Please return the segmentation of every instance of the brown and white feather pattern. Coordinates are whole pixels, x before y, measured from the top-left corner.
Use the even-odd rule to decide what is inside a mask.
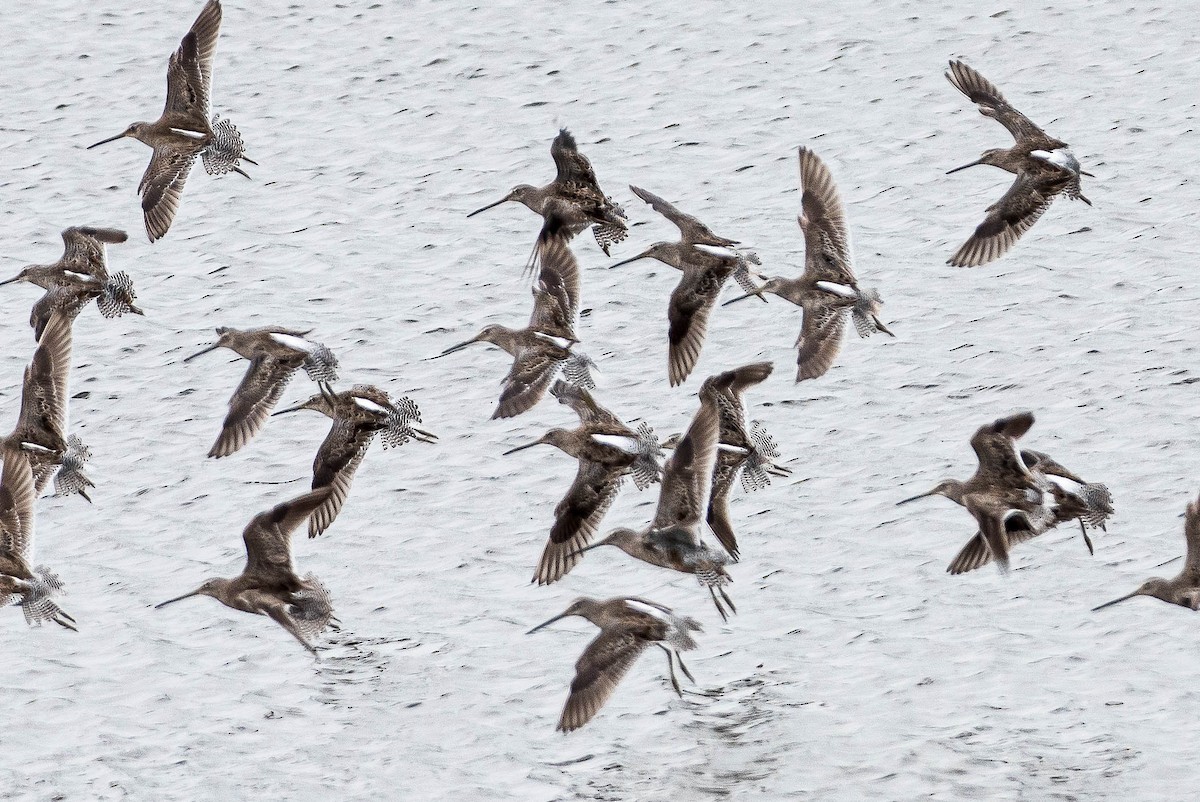
[[[577,553],[592,542],[605,515],[617,496],[623,481],[623,472],[588,460],[580,460],[576,476],[567,493],[555,508],[555,520],[548,540],[540,558],[534,578],[539,585],[555,582],[574,568],[583,556]]]
[[[230,409],[223,424],[221,433],[208,454],[209,457],[219,458],[231,455],[243,447],[259,432],[282,395],[290,379],[301,366],[303,356],[285,360],[268,355],[260,355],[252,361],[239,385],[230,400]]]
[[[576,664],[576,674],[570,686],[570,694],[562,712],[557,729],[566,732],[575,730],[587,723],[608,700],[617,686],[649,642],[630,629],[609,629],[603,631],[586,648]]]

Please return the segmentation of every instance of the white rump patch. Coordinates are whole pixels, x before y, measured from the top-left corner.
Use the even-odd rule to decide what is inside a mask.
[[[749,450],[743,447],[735,446],[722,443],[718,443],[718,450],[741,455],[749,454]]]
[[[839,296],[845,298],[857,298],[858,294],[853,288],[846,285],[825,281],[818,281],[815,286],[819,289]]]
[[[354,403],[364,410],[385,414],[391,411],[380,405],[369,399],[358,396],[352,396]]]
[[[740,254],[733,250],[725,247],[700,244],[696,244],[692,247],[702,252],[713,255],[733,259],[740,258]]]
[[[68,276],[72,277],[76,280],[91,283],[99,283],[98,279],[92,275],[70,270],[65,270],[64,273]]]
[[[595,442],[619,449],[625,453],[632,454],[639,453],[639,440],[635,437],[619,435],[593,434],[591,437]]]
[[[1064,148],[1060,148],[1053,151],[1037,150],[1031,151],[1030,155],[1048,162],[1060,168],[1077,174],[1080,168],[1077,160],[1073,153],[1068,149]]]
[[[547,334],[539,331],[535,331],[534,334],[538,337],[549,342],[562,349],[568,349],[572,343],[567,339]]]
[[[192,130],[172,127],[170,130],[174,133],[196,140],[203,139],[206,135],[205,133]]]
[[[271,332],[269,336],[277,342],[281,344],[306,353],[310,353],[313,349],[314,345],[299,337],[281,333]]]
[[[631,608],[637,611],[650,615],[659,620],[669,623],[669,618],[663,611],[657,608],[639,601],[628,599],[624,599],[625,603]]]

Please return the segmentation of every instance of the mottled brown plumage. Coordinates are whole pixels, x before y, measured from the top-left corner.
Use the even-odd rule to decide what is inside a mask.
[[[552,445],[578,460],[577,474],[565,496],[555,509],[555,520],[534,576],[537,584],[548,584],[558,580],[572,569],[580,559],[580,551],[591,542],[603,517],[615,499],[626,475],[632,473],[639,490],[656,480],[660,470],[657,457],[661,453],[651,430],[645,426],[635,431],[595,401],[586,389],[577,388],[559,380],[550,391],[562,403],[571,406],[580,419],[581,425],[574,430],[552,429],[534,442],[506,451],[505,455],[541,444]]]
[[[589,160],[578,149],[574,137],[563,127],[552,143],[551,152],[557,171],[554,181],[541,187],[524,184],[516,186],[502,199],[469,213],[468,218],[509,201],[519,202],[544,218],[543,236],[561,233],[568,240],[591,225],[597,243],[607,256],[611,245],[623,241],[627,234],[625,211],[601,190]],[[536,266],[537,252],[530,266]]]
[[[531,634],[556,621],[569,616],[584,617],[602,630],[589,644],[576,663],[576,672],[556,730],[566,733],[585,725],[607,701],[628,670],[648,645],[657,645],[667,653],[671,684],[679,696],[683,694],[674,670],[675,662],[690,681],[696,681],[682,661],[680,652],[697,648],[690,633],[701,631],[701,624],[692,618],[678,615],[663,605],[637,597],[614,598],[601,601],[584,597],[576,600],[567,610],[530,630]]]
[[[575,325],[579,305],[580,289],[578,263],[564,236],[549,236],[538,241],[537,249],[540,254],[538,277],[533,289],[534,305],[529,324],[524,329],[513,329],[497,324],[487,326],[471,339],[446,349],[438,357],[454,353],[474,343],[484,342],[496,345],[513,356],[513,364],[504,380],[500,398],[492,418],[508,418],[524,413],[543,398],[561,369],[572,383],[585,387],[595,386],[587,369],[592,363],[587,356],[571,349],[578,341],[575,335]]]
[[[410,425],[413,419],[420,420],[415,405],[408,397],[397,403],[385,392],[371,385],[357,385],[350,390],[335,393],[327,387],[301,404],[273,413],[279,415],[301,410],[315,410],[332,419],[330,431],[319,448],[313,462],[312,490],[329,487],[332,491],[324,503],[313,512],[309,519],[308,536],[312,538],[322,534],[336,519],[348,495],[355,474],[377,434],[391,429],[396,445],[410,438],[432,443],[437,437]]]
[[[1200,609],[1200,498],[1187,504],[1184,531],[1187,551],[1184,565],[1179,574],[1170,579],[1154,578],[1148,580],[1132,593],[1097,606],[1092,611],[1098,610],[1141,595],[1154,597],[1166,602],[1188,608],[1194,611]]]
[[[316,649],[310,639],[324,631],[332,617],[332,608],[326,589],[312,573],[302,578],[296,573],[291,552],[291,534],[332,492],[331,488],[323,488],[305,494],[256,515],[244,529],[243,538],[247,554],[247,562],[241,574],[232,578],[210,578],[194,591],[155,605],[159,608],[193,596],[207,595],[236,610],[270,617],[296,638],[306,649],[315,655]]]
[[[821,377],[829,370],[840,350],[847,313],[850,313],[861,338],[879,331],[894,336],[878,317],[882,303],[876,291],[859,288],[853,267],[849,232],[841,199],[828,167],[810,150],[801,146],[799,153],[802,214],[797,218],[805,239],[805,271],[799,278],[770,277],[760,288],[726,303],[733,303],[749,297],[771,293],[803,308],[803,318],[800,334],[797,340],[797,381]]]
[[[135,138],[154,149],[150,162],[139,184],[146,229],[151,243],[164,236],[172,224],[185,183],[196,158],[200,156],[209,175],[236,172],[248,178],[238,165],[241,160],[256,164],[245,156],[241,136],[230,122],[217,116],[209,120],[213,60],[222,14],[220,0],[208,0],[168,64],[166,101],[161,117],[153,122],[135,122],[119,134],[91,145],[88,149],[125,137]]]
[[[228,348],[251,363],[229,402],[229,411],[224,421],[221,433],[210,450],[208,457],[219,458],[235,453],[260,431],[294,373],[302,367],[314,381],[328,383],[337,379],[337,360],[326,346],[304,339],[310,332],[277,327],[265,327],[243,330],[224,327],[217,327],[218,342],[186,358],[185,362],[219,348]]]
[[[1050,136],[1010,104],[993,84],[964,62],[951,60],[946,76],[950,82],[978,106],[980,113],[1001,123],[1014,138],[1015,144],[1007,149],[988,149],[978,160],[954,169],[950,173],[978,165],[991,165],[1017,175],[1015,180],[999,201],[988,207],[985,219],[970,237],[947,262],[956,266],[978,266],[1002,257],[1040,217],[1060,193],[1091,204],[1080,190],[1080,175],[1091,175],[1082,171],[1076,158],[1066,143]]]

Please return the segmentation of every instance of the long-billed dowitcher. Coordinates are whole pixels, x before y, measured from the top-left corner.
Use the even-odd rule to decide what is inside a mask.
[[[3,472],[0,476],[0,607],[16,602],[22,607],[27,622],[32,625],[50,620],[68,629],[75,630],[75,620],[53,600],[63,589],[61,578],[44,566],[32,567],[34,556],[34,510],[37,493],[34,484],[32,468],[25,448],[6,444],[3,448]]]
[[[929,491],[897,502],[903,504],[932,495],[941,495],[965,507],[979,524],[979,536],[1003,573],[1009,569],[1009,545],[1033,537],[1064,521],[1085,515],[1085,502],[1078,498],[1069,498],[1059,485],[1048,481],[1043,473],[1033,474],[1015,444],[1034,424],[1034,415],[1029,412],[1023,412],[980,427],[969,441],[979,461],[974,475],[964,482],[952,479],[944,480]],[[973,559],[967,556],[975,550],[971,540],[947,570],[960,574]]]
[[[739,560],[739,550],[732,524],[728,500],[731,489],[740,474],[744,490],[751,492],[770,484],[771,476],[787,477],[792,471],[773,462],[779,455],[774,439],[756,422],[747,429],[744,392],[763,381],[772,373],[773,365],[768,362],[750,364],[709,377],[703,383],[699,392],[702,398],[710,396],[719,413],[719,443],[706,517],[707,523],[722,546],[734,561]],[[672,437],[663,447],[676,447],[680,437]]]
[[[548,584],[558,580],[572,569],[579,559],[579,550],[590,543],[604,515],[615,499],[626,474],[632,474],[638,489],[644,489],[658,479],[660,448],[652,430],[644,422],[635,432],[614,414],[597,403],[586,389],[574,387],[559,379],[549,391],[563,404],[569,405],[578,415],[581,425],[573,430],[552,428],[536,441],[506,451],[505,455],[541,444],[553,445],[579,461],[578,472],[566,495],[555,509],[555,521],[533,578],[539,584]]]
[[[350,390],[336,393],[323,384],[320,392],[299,405],[273,413],[279,415],[301,410],[315,410],[332,419],[331,429],[319,448],[313,463],[312,490],[330,486],[332,492],[323,504],[314,511],[309,519],[308,535],[311,539],[324,532],[337,517],[348,495],[353,478],[376,434],[382,433],[385,446],[398,446],[411,439],[429,443],[436,442],[436,436],[414,426],[413,422],[420,422],[420,414],[415,402],[406,397],[396,402],[385,391],[370,385],[356,385]]]
[[[682,271],[683,275],[670,296],[668,306],[668,375],[671,386],[678,386],[689,376],[699,358],[706,336],[708,320],[727,279],[740,273],[747,277],[741,281],[749,281],[748,257],[724,246],[716,248],[712,243],[733,241],[717,237],[703,224],[652,193],[632,186],[631,190],[674,223],[681,231],[681,240],[677,242],[657,242],[637,255],[614,264],[614,268],[647,258],[651,258]]]
[[[537,248],[540,254],[538,278],[533,289],[534,305],[529,325],[523,329],[513,329],[497,324],[489,325],[471,339],[447,349],[435,358],[454,353],[472,344],[481,342],[494,344],[513,356],[513,364],[504,380],[500,398],[492,418],[507,418],[521,414],[534,406],[542,399],[561,369],[565,378],[573,384],[587,388],[595,387],[589,369],[595,364],[585,355],[571,348],[577,341],[574,328],[579,305],[580,289],[578,263],[565,238],[560,235],[540,239]]]
[[[142,315],[143,311],[135,304],[136,294],[129,276],[123,270],[110,274],[108,270],[105,245],[122,243],[127,240],[126,232],[116,229],[76,226],[63,230],[64,254],[53,264],[26,266],[13,278],[0,282],[0,286],[17,282],[27,282],[46,290],[46,294],[33,307],[30,323],[34,330],[35,338],[39,338],[51,314],[57,310],[65,311],[72,320],[85,305],[94,299],[103,317],[110,318],[129,313]]]
[[[184,363],[223,346],[252,362],[229,402],[230,409],[224,421],[221,433],[209,452],[208,457],[220,458],[234,453],[244,446],[263,426],[294,373],[302,367],[313,381],[327,384],[337,380],[337,359],[325,345],[305,339],[311,331],[300,331],[278,327],[265,327],[243,330],[219,326],[216,331],[220,338],[216,343],[184,359]]]
[[[1111,495],[1104,484],[1087,482],[1042,452],[1022,448],[1019,455],[1042,494],[1041,503],[1044,508],[1029,515],[1011,516],[1004,521],[1009,548],[1045,533],[1065,522],[1075,520],[1079,523],[1084,542],[1090,554],[1094,554],[1093,544],[1087,531],[1088,527],[1105,529],[1107,519],[1113,512]],[[981,534],[977,533],[960,551],[947,568],[948,574],[957,575],[981,567],[991,561],[991,553]]]
[[[90,453],[76,436],[65,437],[68,426],[70,360],[73,340],[70,319],[64,312],[56,312],[50,316],[31,361],[24,372],[19,416],[16,428],[4,441],[11,448],[23,449],[26,453],[33,472],[36,493],[41,493],[52,476],[56,476],[56,489],[63,494],[77,492],[90,502],[85,489],[93,484],[83,471],[83,464]]]
[[[1001,123],[1014,138],[1015,144],[1009,148],[988,149],[978,160],[949,171],[953,173],[976,165],[991,165],[1017,175],[1016,179],[999,201],[988,207],[986,217],[973,234],[948,260],[948,265],[976,267],[1002,257],[1040,217],[1060,193],[1092,205],[1080,190],[1080,175],[1092,176],[1081,169],[1078,161],[1065,142],[1049,136],[1028,118],[1009,104],[997,87],[968,65],[952,59],[945,75],[952,84],[978,106],[980,113]]]
[[[802,214],[797,218],[805,239],[805,270],[799,278],[772,277],[754,291],[726,303],[730,304],[749,297],[772,293],[802,308],[803,316],[800,334],[796,342],[798,371],[797,381],[820,377],[829,370],[840,349],[847,310],[861,338],[880,331],[894,336],[878,317],[882,302],[876,290],[859,288],[854,271],[850,236],[840,195],[827,167],[811,150],[801,146],[799,150]]]
[[[1150,596],[1166,602],[1200,611],[1200,498],[1187,504],[1184,530],[1186,545],[1186,556],[1184,566],[1178,575],[1170,579],[1152,578],[1143,583],[1138,589],[1131,593],[1095,607],[1093,612],[1139,596]]]
[[[675,674],[675,661],[686,677],[694,683],[695,679],[682,661],[680,652],[695,649],[697,645],[690,633],[702,631],[700,623],[692,618],[678,615],[666,606],[638,597],[611,598],[603,601],[582,597],[573,602],[564,612],[529,630],[531,634],[556,621],[571,616],[582,616],[602,630],[586,648],[576,664],[576,672],[556,730],[567,733],[585,725],[606,702],[642,651],[651,644],[659,646],[668,656],[670,679],[675,692],[682,698],[682,690]]]
[[[607,256],[612,244],[620,243],[627,236],[626,216],[622,208],[601,190],[590,162],[578,149],[574,137],[563,127],[552,143],[551,152],[557,171],[555,179],[550,183],[541,187],[523,184],[516,186],[502,199],[469,213],[470,217],[509,201],[519,202],[545,219],[550,224],[551,211],[559,216],[569,239],[591,225],[596,242]],[[551,205],[550,201],[562,201]]]
[[[166,100],[163,113],[155,122],[133,122],[122,133],[91,145],[89,149],[126,137],[136,139],[153,148],[152,157],[139,185],[146,229],[151,243],[164,236],[171,225],[193,163],[199,156],[210,176],[235,172],[250,178],[239,166],[240,161],[257,164],[245,155],[241,135],[231,122],[216,115],[209,120],[213,62],[222,15],[220,0],[208,1],[168,63]]]
[[[305,494],[256,515],[244,529],[243,536],[248,560],[241,574],[232,578],[210,578],[193,591],[156,605],[157,609],[184,599],[202,595],[209,596],[234,609],[254,614],[269,616],[291,634],[312,654],[318,653],[310,640],[324,631],[334,615],[327,589],[312,572],[302,578],[296,573],[291,552],[291,534],[312,512],[323,504],[332,492],[332,488],[323,488]]]
[[[707,509],[718,448],[719,414],[715,399],[701,397],[701,404],[689,427],[665,464],[655,516],[649,527],[640,531],[619,527],[597,542],[580,549],[580,553],[606,545],[615,546],[633,557],[658,566],[695,575],[700,583],[708,589],[718,611],[724,619],[736,609],[724,588],[732,579],[725,568],[728,558],[724,553],[711,548],[700,539],[701,524]]]

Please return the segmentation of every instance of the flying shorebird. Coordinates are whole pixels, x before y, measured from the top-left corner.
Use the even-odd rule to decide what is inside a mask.
[[[492,419],[513,417],[530,409],[542,399],[561,369],[567,380],[576,385],[587,388],[595,387],[589,371],[594,364],[589,357],[571,349],[576,342],[575,327],[580,295],[578,263],[564,236],[550,236],[540,240],[536,248],[540,253],[538,278],[533,289],[534,306],[528,327],[518,330],[495,324],[487,326],[472,339],[446,349],[437,358],[459,351],[474,343],[487,342],[498,346],[514,357],[512,366],[503,381],[504,386]]]
[[[802,307],[803,313],[801,332],[796,342],[798,371],[797,382],[822,376],[829,370],[840,349],[845,323],[846,311],[850,312],[858,334],[863,338],[880,331],[895,336],[878,317],[882,302],[876,290],[859,288],[853,268],[850,236],[841,199],[828,167],[810,150],[802,146],[799,151],[802,214],[797,218],[805,239],[805,270],[799,278],[772,277],[755,290],[730,301],[726,305],[757,295],[772,293]]]
[[[312,572],[302,578],[296,573],[291,554],[291,533],[334,492],[331,488],[323,488],[305,494],[256,515],[244,529],[243,536],[247,554],[247,562],[241,574],[232,578],[210,578],[194,591],[156,605],[156,609],[190,597],[204,595],[212,597],[231,608],[249,613],[269,616],[297,639],[310,652],[316,656],[316,649],[310,640],[324,631],[334,616],[327,589]]]
[[[3,448],[3,472],[0,476],[0,607],[15,602],[21,606],[27,622],[32,625],[50,621],[75,631],[75,620],[53,600],[63,589],[61,578],[44,566],[32,567],[34,556],[34,508],[37,495],[27,449],[18,444],[5,444]]]
[[[221,433],[208,453],[209,457],[219,458],[233,454],[245,445],[263,426],[294,373],[302,367],[314,382],[327,384],[337,380],[337,359],[325,345],[304,339],[311,331],[300,331],[278,327],[266,327],[242,330],[225,327],[217,327],[218,342],[182,360],[186,362],[223,346],[252,362],[229,402],[230,409],[224,421]]]
[[[166,234],[173,221],[185,183],[195,159],[200,157],[209,175],[222,175],[232,171],[250,178],[239,166],[241,160],[257,164],[245,155],[241,135],[231,122],[216,115],[209,120],[213,62],[222,13],[220,0],[208,1],[168,63],[166,103],[162,115],[155,122],[134,122],[120,134],[90,145],[89,149],[126,137],[132,137],[153,148],[153,154],[139,185],[146,229],[150,241],[154,242]]]
[[[395,401],[384,391],[370,385],[356,385],[350,390],[336,393],[323,384],[320,392],[299,405],[273,413],[279,415],[301,410],[316,410],[332,419],[331,429],[319,448],[313,463],[312,490],[329,487],[332,491],[324,503],[313,512],[309,519],[308,536],[312,538],[322,534],[335,520],[347,497],[354,476],[376,434],[382,433],[385,447],[398,446],[411,439],[434,443],[437,436],[411,425],[421,420],[417,405],[407,397]]]
[[[1187,504],[1184,531],[1187,549],[1184,566],[1178,575],[1170,579],[1152,578],[1143,583],[1138,589],[1131,593],[1095,607],[1092,611],[1096,611],[1139,596],[1150,596],[1169,603],[1189,608],[1194,611],[1200,609],[1200,498]]]
[[[103,317],[110,318],[129,313],[142,315],[143,311],[135,305],[136,295],[128,275],[122,271],[110,274],[107,268],[105,244],[125,243],[128,235],[122,230],[82,226],[74,226],[63,230],[64,254],[53,264],[26,266],[13,278],[0,282],[0,286],[17,282],[28,282],[48,291],[33,307],[30,324],[34,328],[35,338],[39,338],[51,314],[62,309],[72,321],[87,303],[94,299]]]
[[[35,493],[41,493],[52,476],[56,476],[56,489],[63,495],[77,492],[90,502],[86,489],[93,484],[83,471],[83,464],[91,454],[77,436],[65,437],[68,426],[70,360],[73,340],[71,318],[65,313],[57,310],[49,318],[30,363],[24,371],[19,417],[16,428],[3,442],[11,449],[24,450],[33,472]]]
[[[543,217],[547,224],[551,224],[551,212],[561,217],[568,240],[590,225],[598,245],[608,256],[610,246],[624,240],[627,234],[626,216],[622,208],[601,190],[589,160],[578,151],[574,137],[563,127],[552,143],[551,152],[557,171],[554,181],[540,188],[525,184],[517,185],[502,199],[469,213],[470,217],[509,201],[517,201]],[[529,265],[536,268],[537,250]]]
[[[1070,520],[1077,520],[1089,554],[1094,554],[1093,543],[1087,531],[1089,527],[1105,530],[1107,518],[1113,513],[1112,498],[1107,486],[1101,483],[1089,483],[1054,460],[1047,454],[1029,449],[1020,449],[1019,456],[1032,475],[1038,488],[1042,493],[1043,505],[1049,505],[1050,514],[1035,514],[1031,516],[1012,516],[1004,521],[1009,548],[1038,536]],[[956,575],[981,567],[991,561],[991,553],[981,534],[977,533],[960,551],[946,569],[949,574]]]
[[[1003,256],[1040,217],[1060,193],[1092,205],[1080,190],[1080,175],[1093,177],[1083,169],[1067,144],[1048,135],[1028,118],[1009,104],[997,87],[964,62],[952,60],[945,75],[952,84],[977,105],[981,114],[996,120],[1006,128],[1016,141],[1011,148],[988,149],[978,160],[949,171],[953,173],[976,165],[991,165],[1017,175],[1014,182],[1000,200],[988,207],[986,217],[973,234],[948,260],[948,264],[956,266],[980,266]]]
[[[668,656],[671,684],[681,698],[682,690],[674,670],[675,661],[689,681],[696,682],[682,660],[680,652],[697,648],[690,633],[702,631],[700,623],[692,618],[678,615],[666,606],[638,597],[611,598],[601,601],[583,596],[570,605],[567,610],[530,630],[531,634],[562,618],[577,616],[585,618],[601,629],[601,633],[587,646],[576,664],[576,673],[570,687],[570,692],[556,729],[566,733],[584,726],[606,702],[642,651],[651,644],[661,647]]]
[[[579,464],[576,476],[565,497],[555,508],[555,520],[533,579],[539,584],[548,584],[558,580],[572,569],[579,560],[579,550],[591,542],[603,517],[615,499],[625,476],[631,473],[639,490],[644,489],[657,480],[661,470],[658,459],[662,452],[651,428],[643,422],[635,432],[614,414],[597,403],[586,389],[577,388],[560,380],[549,391],[563,404],[569,405],[579,417],[581,425],[573,430],[552,428],[536,441],[505,451],[506,455],[541,444],[552,445],[578,460]]]
[[[997,420],[977,430],[970,441],[979,463],[975,474],[965,482],[952,479],[944,480],[929,491],[898,502],[902,504],[933,495],[942,495],[965,507],[978,522],[979,532],[958,555],[947,570],[953,574],[976,568],[978,545],[976,539],[980,539],[1003,573],[1009,569],[1008,551],[1011,545],[1030,539],[1067,520],[1090,517],[1086,495],[1069,494],[1060,484],[1049,480],[1044,472],[1046,466],[1033,472],[1015,442],[1031,428],[1034,422],[1033,413],[1025,412]],[[1100,485],[1094,487],[1107,493],[1107,489]],[[1029,460],[1036,464],[1037,460],[1030,455]]]
[[[707,510],[718,448],[719,430],[719,413],[715,399],[701,396],[701,404],[688,429],[665,464],[655,517],[649,527],[640,531],[619,527],[596,543],[584,547],[576,554],[607,545],[616,546],[631,556],[651,564],[694,575],[708,590],[719,613],[726,620],[728,615],[722,600],[736,614],[736,608],[723,587],[732,580],[724,566],[729,561],[725,553],[711,548],[699,539],[703,516]]]
[[[710,396],[719,413],[719,442],[706,518],[707,523],[722,546],[734,561],[739,560],[739,550],[732,524],[728,501],[729,494],[740,473],[743,490],[752,492],[770,484],[771,476],[787,477],[792,471],[773,462],[779,454],[774,440],[757,421],[747,428],[744,391],[762,382],[771,374],[773,367],[769,362],[751,364],[708,377],[701,386],[699,393],[702,399]],[[677,434],[664,443],[664,447],[676,448],[681,436]]]

